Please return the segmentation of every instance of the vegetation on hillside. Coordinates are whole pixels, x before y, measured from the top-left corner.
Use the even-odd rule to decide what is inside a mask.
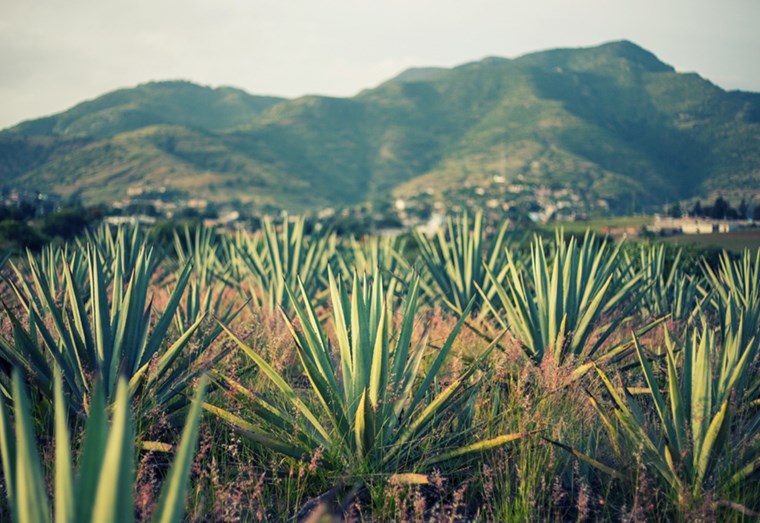
[[[313,96],[290,100],[252,96],[230,88],[209,89],[184,82],[153,83],[110,93],[55,116],[24,123],[0,133],[0,177],[5,182],[97,201],[111,201],[124,196],[130,185],[163,185],[217,201],[237,200],[292,209],[355,204],[390,192],[404,197],[429,191],[439,194],[460,189],[463,183],[484,186],[495,176],[574,188],[589,200],[608,199],[616,213],[629,213],[647,206],[725,191],[756,192],[759,187],[760,94],[725,91],[694,74],[680,74],[637,45],[623,41],[592,48],[546,51],[511,60],[491,58],[450,69],[413,70],[354,97],[343,99]]]

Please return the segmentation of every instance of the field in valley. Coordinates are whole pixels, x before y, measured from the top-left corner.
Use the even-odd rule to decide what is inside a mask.
[[[513,234],[505,225],[488,233],[478,216],[460,216],[431,238],[418,233],[394,238],[346,238],[326,232],[305,234],[303,219],[267,220],[258,232],[221,232],[201,227],[178,229],[170,241],[153,245],[139,229],[101,229],[64,244],[6,259],[0,293],[4,306],[0,335],[0,453],[3,482],[1,521],[583,521],[756,520],[760,507],[760,250],[737,255],[736,242],[760,242],[757,232],[720,235],[720,246],[730,251],[704,259],[672,242],[611,243],[592,233],[545,238]],[[716,238],[694,237],[705,246]]]

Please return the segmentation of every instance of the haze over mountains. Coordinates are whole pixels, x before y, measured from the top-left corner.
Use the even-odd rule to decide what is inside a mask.
[[[563,49],[535,53],[515,59],[489,58],[450,69],[430,68],[409,70],[379,86],[349,98],[309,96],[291,100],[254,96],[234,88],[208,88],[185,82],[155,82],[113,92],[56,115],[19,124],[0,133],[0,183],[106,202],[124,197],[129,187],[142,185],[165,186],[219,202],[234,200],[297,210],[356,203],[389,194],[405,195],[426,191],[439,192],[469,184],[485,183],[495,176],[572,187],[615,203],[635,199],[647,205],[721,192],[754,194],[760,191],[760,93],[726,92],[696,74],[681,74],[632,42],[622,41],[584,49]]]

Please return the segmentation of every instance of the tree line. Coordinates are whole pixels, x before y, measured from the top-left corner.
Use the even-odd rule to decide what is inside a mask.
[[[718,196],[712,205],[703,205],[701,200],[697,200],[691,209],[685,214],[683,208],[677,202],[668,209],[668,216],[675,218],[679,218],[686,215],[698,218],[707,218],[719,220],[744,220],[752,218],[755,221],[760,221],[760,205],[757,205],[751,210],[748,202],[743,198],[735,209],[730,203],[722,197]]]

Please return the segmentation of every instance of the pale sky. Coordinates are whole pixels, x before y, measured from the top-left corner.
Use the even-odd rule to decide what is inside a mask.
[[[760,90],[760,0],[256,0],[0,0],[0,129],[28,119],[58,112],[112,90],[153,80],[184,79],[207,85],[232,85],[252,93],[294,97],[309,93],[349,97],[413,66],[452,66],[490,56],[516,57],[535,50],[596,45],[611,40],[630,39],[681,71],[694,71],[726,89]]]

